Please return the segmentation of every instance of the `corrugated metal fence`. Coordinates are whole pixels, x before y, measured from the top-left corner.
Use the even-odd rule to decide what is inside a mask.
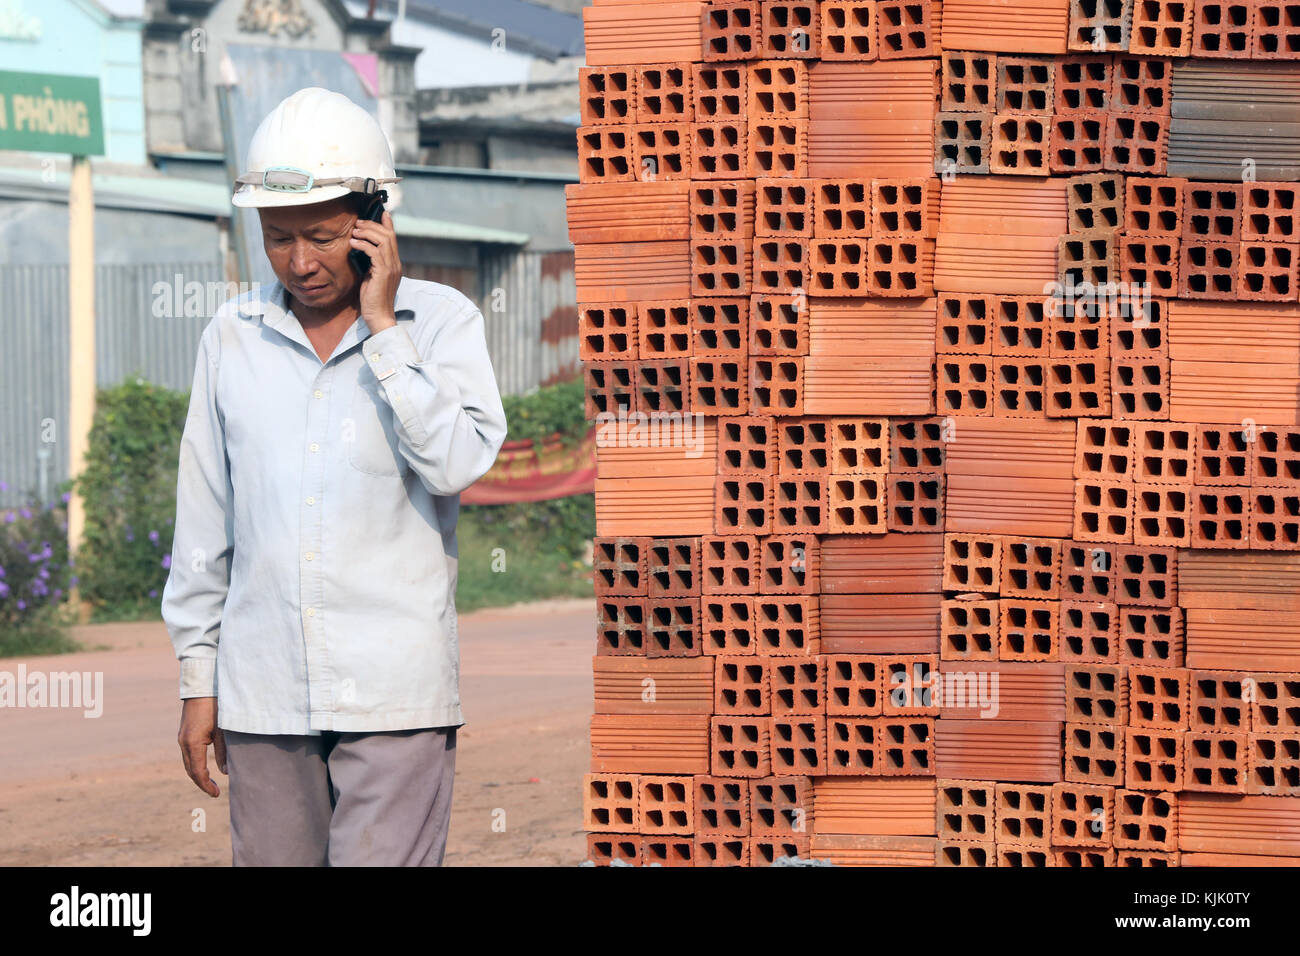
[[[518,252],[507,250],[500,253],[484,253],[481,259],[481,285],[479,303],[485,321],[487,342],[501,394],[522,394],[578,372],[578,347],[576,290],[573,274],[573,255],[569,252]]]
[[[11,505],[24,501],[28,492],[41,492],[47,501],[68,472],[68,335],[68,269],[66,265],[16,266],[0,266],[0,372],[0,479],[9,486],[0,496],[0,504]],[[172,286],[177,282],[218,283],[224,276],[218,261],[127,265],[96,266],[96,377],[100,387],[118,384],[132,374],[166,387],[187,391],[191,386],[199,337],[208,320],[207,315],[174,315]],[[155,314],[155,286],[160,282],[167,291],[157,300],[159,315]]]
[[[52,497],[55,486],[67,477],[68,367],[68,271],[66,265],[18,266],[0,265],[0,444],[0,480],[9,486],[0,493],[0,507],[24,502],[29,491]],[[186,262],[96,266],[97,381],[101,387],[116,385],[132,375],[184,392],[191,387],[199,337],[214,307],[227,297],[219,262]],[[483,255],[480,279],[489,350],[502,394],[520,394],[577,371],[578,356],[575,295],[571,253],[509,252]]]

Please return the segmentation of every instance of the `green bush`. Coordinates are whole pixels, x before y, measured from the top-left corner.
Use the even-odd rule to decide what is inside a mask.
[[[85,499],[86,522],[79,566],[81,595],[92,604],[92,620],[159,619],[162,590],[167,578],[172,545],[179,445],[188,409],[188,394],[164,388],[134,377],[114,387],[99,390],[84,471],[76,482]]]
[[[576,444],[582,440],[589,428],[584,411],[585,388],[582,377],[573,379],[543,387],[527,395],[502,397],[508,428],[507,441],[532,440],[536,445],[558,433],[566,444]]]
[[[63,630],[70,621],[61,604],[68,589],[77,583],[68,554],[66,504],[40,506],[33,497],[29,504],[0,513],[0,657],[71,650],[75,646]]]
[[[457,535],[460,550],[457,604],[460,611],[548,598],[589,596],[594,592],[587,548],[595,533],[594,494],[582,494],[533,503],[463,506]],[[544,387],[529,395],[504,397],[509,441],[532,440],[536,446],[558,434],[567,447],[580,443],[590,429],[584,415],[584,386],[580,378]]]

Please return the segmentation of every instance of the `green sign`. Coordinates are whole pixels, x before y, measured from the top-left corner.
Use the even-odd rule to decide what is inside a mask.
[[[81,156],[104,155],[104,137],[99,83],[98,78],[0,71],[0,149],[64,153]]]

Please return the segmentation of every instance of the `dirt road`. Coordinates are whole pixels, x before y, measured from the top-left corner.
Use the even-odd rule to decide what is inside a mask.
[[[89,719],[79,710],[44,708],[0,708],[0,865],[230,865],[229,819],[224,776],[213,772],[223,794],[214,800],[197,789],[184,774],[175,740],[179,713],[176,663],[163,623],[97,625],[78,629],[76,637],[92,650],[68,655],[0,660],[0,671],[82,671],[103,672],[103,714]],[[467,613],[460,623],[462,704],[467,723],[459,733],[453,812],[446,865],[575,865],[585,857],[580,780],[588,762],[593,607],[590,601],[569,601]]]

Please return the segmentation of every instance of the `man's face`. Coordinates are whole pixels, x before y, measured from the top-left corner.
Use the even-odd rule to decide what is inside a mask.
[[[259,208],[265,251],[276,276],[296,300],[311,308],[329,308],[350,294],[360,280],[348,261],[352,229],[357,219],[356,206],[350,195],[329,201],[297,206]]]

